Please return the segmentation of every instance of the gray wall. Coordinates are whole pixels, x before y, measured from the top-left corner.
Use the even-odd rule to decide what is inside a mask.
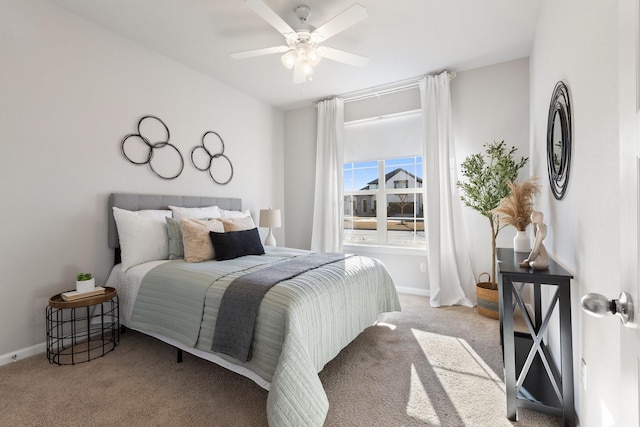
[[[469,155],[484,151],[483,144],[503,140],[508,145],[519,148],[515,155],[529,157],[529,62],[527,58],[516,60],[458,73],[457,77],[451,82],[451,91],[456,155],[459,160],[458,165]],[[488,219],[470,208],[463,206],[462,211],[471,252],[472,265],[476,276],[482,272],[491,272],[491,231]],[[498,234],[497,243],[498,247],[513,247],[513,238],[516,233],[512,226],[504,229]],[[528,178],[530,169],[527,165],[520,173],[520,178]]]
[[[283,212],[283,221],[286,239],[286,246],[303,249],[310,249],[313,212],[315,176],[317,110],[314,106],[300,109],[289,111],[284,114],[284,139],[285,143],[284,156],[284,178],[285,208]]]
[[[2,60],[0,75],[0,131],[2,150],[0,157],[0,197],[3,209],[3,243],[0,255],[0,289],[5,297],[0,299],[0,365],[14,354],[21,356],[44,350],[45,331],[44,309],[50,296],[75,287],[75,274],[81,271],[91,271],[99,283],[104,283],[112,266],[113,255],[107,246],[107,195],[111,192],[144,192],[162,194],[240,196],[256,220],[260,208],[283,206],[283,114],[269,106],[218,82],[42,1],[3,0],[0,4],[0,56]],[[165,181],[152,174],[147,166],[133,166],[120,154],[120,142],[124,135],[135,132],[138,119],[147,114],[157,115],[165,121],[171,132],[171,142],[179,148],[185,159],[184,172],[176,180]],[[226,186],[215,185],[206,173],[197,171],[190,165],[189,154],[206,130],[215,130],[221,134],[226,144],[225,154],[232,160],[235,172],[233,180]],[[166,162],[159,154],[155,159],[159,166]],[[283,236],[279,228],[276,238]]]

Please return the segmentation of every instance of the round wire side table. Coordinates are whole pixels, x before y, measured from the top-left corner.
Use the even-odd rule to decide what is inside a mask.
[[[50,298],[46,311],[47,357],[50,363],[55,363],[59,365],[73,365],[89,361],[101,357],[114,350],[119,343],[120,336],[119,313],[119,301],[116,289],[106,286],[104,294],[97,295],[70,301],[65,301],[60,293]]]

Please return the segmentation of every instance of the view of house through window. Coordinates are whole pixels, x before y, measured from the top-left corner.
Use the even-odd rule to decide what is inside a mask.
[[[423,200],[422,157],[416,156],[396,159],[386,159],[374,161],[350,162],[344,164],[344,244],[365,244],[425,248]]]

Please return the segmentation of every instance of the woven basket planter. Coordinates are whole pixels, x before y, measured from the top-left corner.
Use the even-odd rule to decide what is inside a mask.
[[[497,320],[499,319],[499,292],[495,283],[488,281],[482,281],[483,276],[486,275],[489,281],[490,277],[489,273],[484,272],[479,275],[476,287],[477,303],[477,310],[479,314],[485,317]],[[492,289],[494,287],[497,289]]]

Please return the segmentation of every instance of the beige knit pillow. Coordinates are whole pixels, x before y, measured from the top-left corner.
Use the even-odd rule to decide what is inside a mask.
[[[215,255],[213,247],[209,235],[209,231],[220,232],[225,232],[222,223],[215,219],[206,221],[188,218],[180,220],[180,226],[183,237],[184,253],[184,258],[186,262],[193,263],[214,259]]]
[[[256,226],[251,216],[245,216],[247,217],[229,218],[218,218],[217,220],[223,224],[225,232],[236,231],[243,231],[252,229],[257,227]]]

